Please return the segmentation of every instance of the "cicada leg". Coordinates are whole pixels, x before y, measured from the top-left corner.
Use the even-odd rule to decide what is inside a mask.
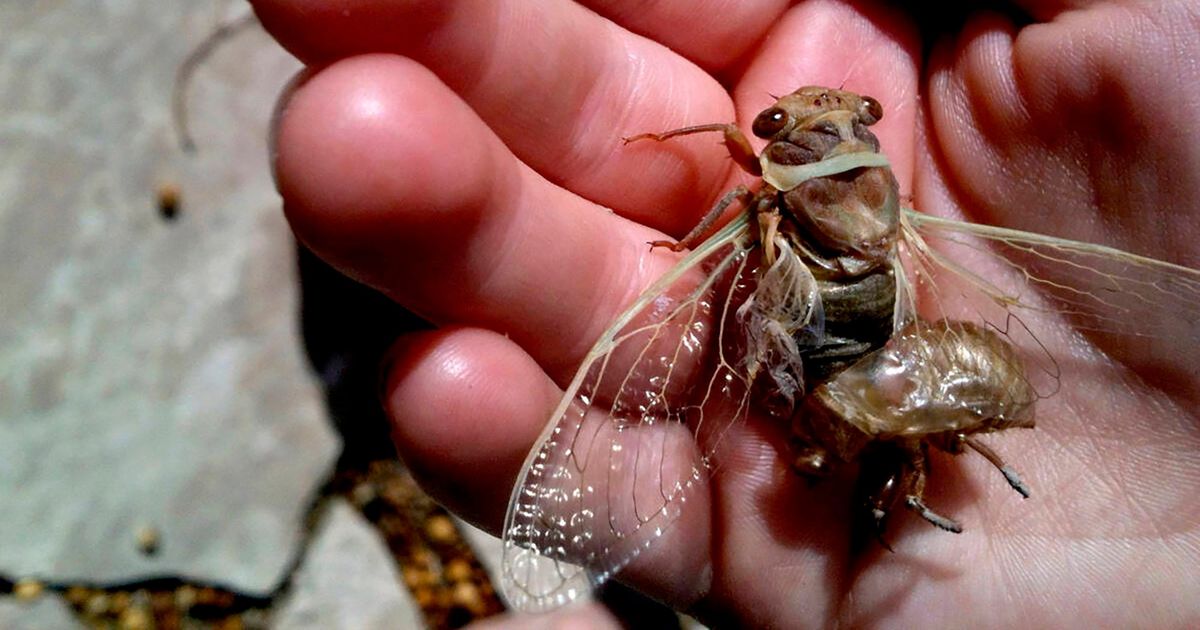
[[[645,140],[664,141],[674,137],[715,131],[722,132],[725,145],[732,159],[745,171],[755,176],[762,176],[762,170],[758,157],[745,135],[734,123],[699,125],[681,128],[659,133],[646,133],[624,138],[625,144]],[[653,247],[666,247],[677,252],[690,248],[700,242],[714,224],[734,201],[740,201],[745,207],[757,207],[759,199],[746,186],[741,185],[727,193],[718,201],[704,218],[684,238],[677,242],[663,241],[654,241],[649,244]],[[758,196],[769,196],[768,192],[763,192]]]
[[[1030,491],[1020,478],[1017,472],[1003,461],[998,454],[974,437],[959,433],[959,440],[964,444],[983,456],[996,468],[1000,471],[1010,485],[1025,498],[1030,498]]]
[[[754,176],[762,176],[762,170],[758,157],[750,143],[741,130],[733,123],[723,124],[718,123],[692,126],[672,130],[660,133],[643,133],[623,139],[626,144],[642,140],[653,140],[661,142],[674,137],[699,133],[718,131],[723,132],[725,145],[732,159],[744,170]]]
[[[907,507],[937,527],[958,534],[963,529],[956,521],[935,512],[924,504],[923,497],[927,475],[927,459],[924,445],[918,442],[908,443],[885,442],[872,447],[869,452],[863,452],[863,463],[856,489],[857,503],[864,509],[857,524],[857,529],[852,536],[853,548],[859,548],[867,535],[872,535],[885,548],[891,551],[891,547],[884,538],[889,512],[903,495]]]
[[[1006,464],[999,455],[975,436],[964,433],[945,433],[932,437],[929,441],[941,450],[956,455],[961,454],[968,448],[983,456],[1002,474],[1011,487],[1025,498],[1030,498],[1029,488],[1024,484],[1016,470]]]
[[[660,240],[650,242],[651,247],[664,247],[676,252],[691,248],[703,240],[713,225],[724,213],[727,208],[735,201],[739,201],[744,205],[750,205],[756,196],[744,185],[740,185],[725,194],[712,208],[702,220],[682,239],[676,242]]]
[[[924,504],[923,497],[927,475],[927,457],[924,445],[917,445],[909,449],[909,464],[911,469],[906,480],[906,490],[905,502],[907,507],[932,524],[949,532],[962,533],[962,526],[954,520],[939,514]]]
[[[898,500],[900,489],[905,486],[907,474],[912,474],[907,465],[908,455],[901,449],[890,443],[883,443],[873,447],[861,458],[862,464],[854,493],[856,509],[861,510],[855,514],[851,538],[852,549],[856,552],[862,549],[869,539],[874,538],[885,550],[894,551],[884,537],[886,531],[889,513]]]

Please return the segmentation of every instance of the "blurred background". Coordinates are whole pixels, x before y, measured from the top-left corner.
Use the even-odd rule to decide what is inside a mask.
[[[41,0],[0,3],[0,630],[78,628],[457,628],[505,611],[493,587],[500,541],[455,519],[420,491],[397,459],[376,393],[382,354],[396,336],[426,324],[373,291],[347,280],[298,246],[286,224],[268,167],[268,128],[278,94],[301,67],[262,31],[244,1]],[[602,597],[626,627],[679,627],[675,614],[615,586]],[[617,623],[609,613],[585,606],[584,625]]]
[[[0,630],[78,628],[455,628],[505,612],[493,586],[500,541],[455,519],[420,491],[396,457],[377,395],[381,355],[398,335],[426,324],[375,292],[349,281],[297,245],[283,217],[268,165],[268,128],[278,94],[301,67],[262,31],[244,1],[33,0],[0,3]],[[625,627],[678,628],[677,615],[614,585],[602,598]],[[600,607],[584,608],[583,625],[619,623]]]
[[[298,249],[284,220],[267,165],[267,129],[276,97],[300,67],[256,25],[245,2],[75,1],[0,2],[0,628],[367,628],[456,627],[503,610],[480,559],[498,559],[496,541],[452,519],[417,489],[395,458],[375,392],[380,353],[396,335],[422,323],[372,292],[351,283]],[[185,114],[195,147],[187,151],[172,114]]]

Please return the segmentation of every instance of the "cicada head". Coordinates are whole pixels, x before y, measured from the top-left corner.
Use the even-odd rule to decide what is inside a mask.
[[[775,104],[758,115],[753,124],[754,134],[770,140],[759,155],[759,163],[764,180],[783,195],[783,207],[793,220],[792,227],[804,242],[817,245],[823,251],[834,253],[841,262],[820,266],[834,270],[834,274],[860,275],[889,264],[898,232],[899,198],[898,183],[886,165],[878,165],[853,171],[837,177],[804,177],[808,166],[842,156],[860,156],[879,153],[880,143],[868,127],[882,118],[882,107],[876,99],[837,89],[808,86],[777,99]]]
[[[841,154],[879,151],[879,141],[867,127],[882,119],[882,106],[877,100],[842,90],[809,86],[799,89],[778,99],[774,105],[760,113],[755,119],[752,126],[754,134],[770,141],[763,151],[763,158],[770,164],[785,166],[812,164]],[[770,170],[765,164],[763,170]]]
[[[878,122],[883,116],[882,106],[876,99],[841,90],[814,86],[806,86],[778,99],[775,104],[758,114],[753,123],[752,130],[755,135],[764,139],[777,139],[785,136],[794,129],[810,127],[819,120],[843,121],[850,126],[857,124],[868,126]]]

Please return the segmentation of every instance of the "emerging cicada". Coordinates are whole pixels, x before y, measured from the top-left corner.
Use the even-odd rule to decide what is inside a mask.
[[[882,542],[889,511],[902,504],[941,529],[960,533],[962,526],[924,501],[929,448],[955,453],[971,450],[984,456],[1023,497],[1031,494],[1018,475],[978,436],[1012,427],[1033,427],[1035,402],[1058,392],[1064,369],[1052,348],[1070,341],[1047,342],[1049,322],[1066,319],[1077,333],[1095,336],[1139,334],[1152,319],[1189,343],[1197,338],[1196,305],[1200,303],[1200,272],[1101,246],[939,218],[901,208],[898,185],[870,127],[884,115],[877,100],[840,90],[804,86],[757,115],[751,130],[768,144],[758,156],[734,124],[702,125],[628,139],[661,141],[686,134],[719,131],[737,164],[763,181],[756,191],[740,186],[723,197],[696,229],[679,242],[653,244],[691,253],[635,301],[594,344],[527,459],[511,499],[505,524],[503,590],[517,609],[541,610],[565,603],[615,574],[669,530],[715,465],[730,429],[752,416],[791,426],[794,471],[815,480],[848,463],[861,463],[857,518]],[[746,210],[712,232],[735,201]]]

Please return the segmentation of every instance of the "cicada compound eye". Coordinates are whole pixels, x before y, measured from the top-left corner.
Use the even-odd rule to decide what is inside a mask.
[[[879,121],[883,116],[883,109],[881,104],[875,99],[869,96],[862,96],[863,105],[859,113],[859,117],[861,122],[866,125],[871,125]]]
[[[763,111],[757,115],[752,125],[752,131],[755,136],[765,139],[769,139],[778,133],[788,125],[788,114],[784,109],[777,107],[772,107]]]

